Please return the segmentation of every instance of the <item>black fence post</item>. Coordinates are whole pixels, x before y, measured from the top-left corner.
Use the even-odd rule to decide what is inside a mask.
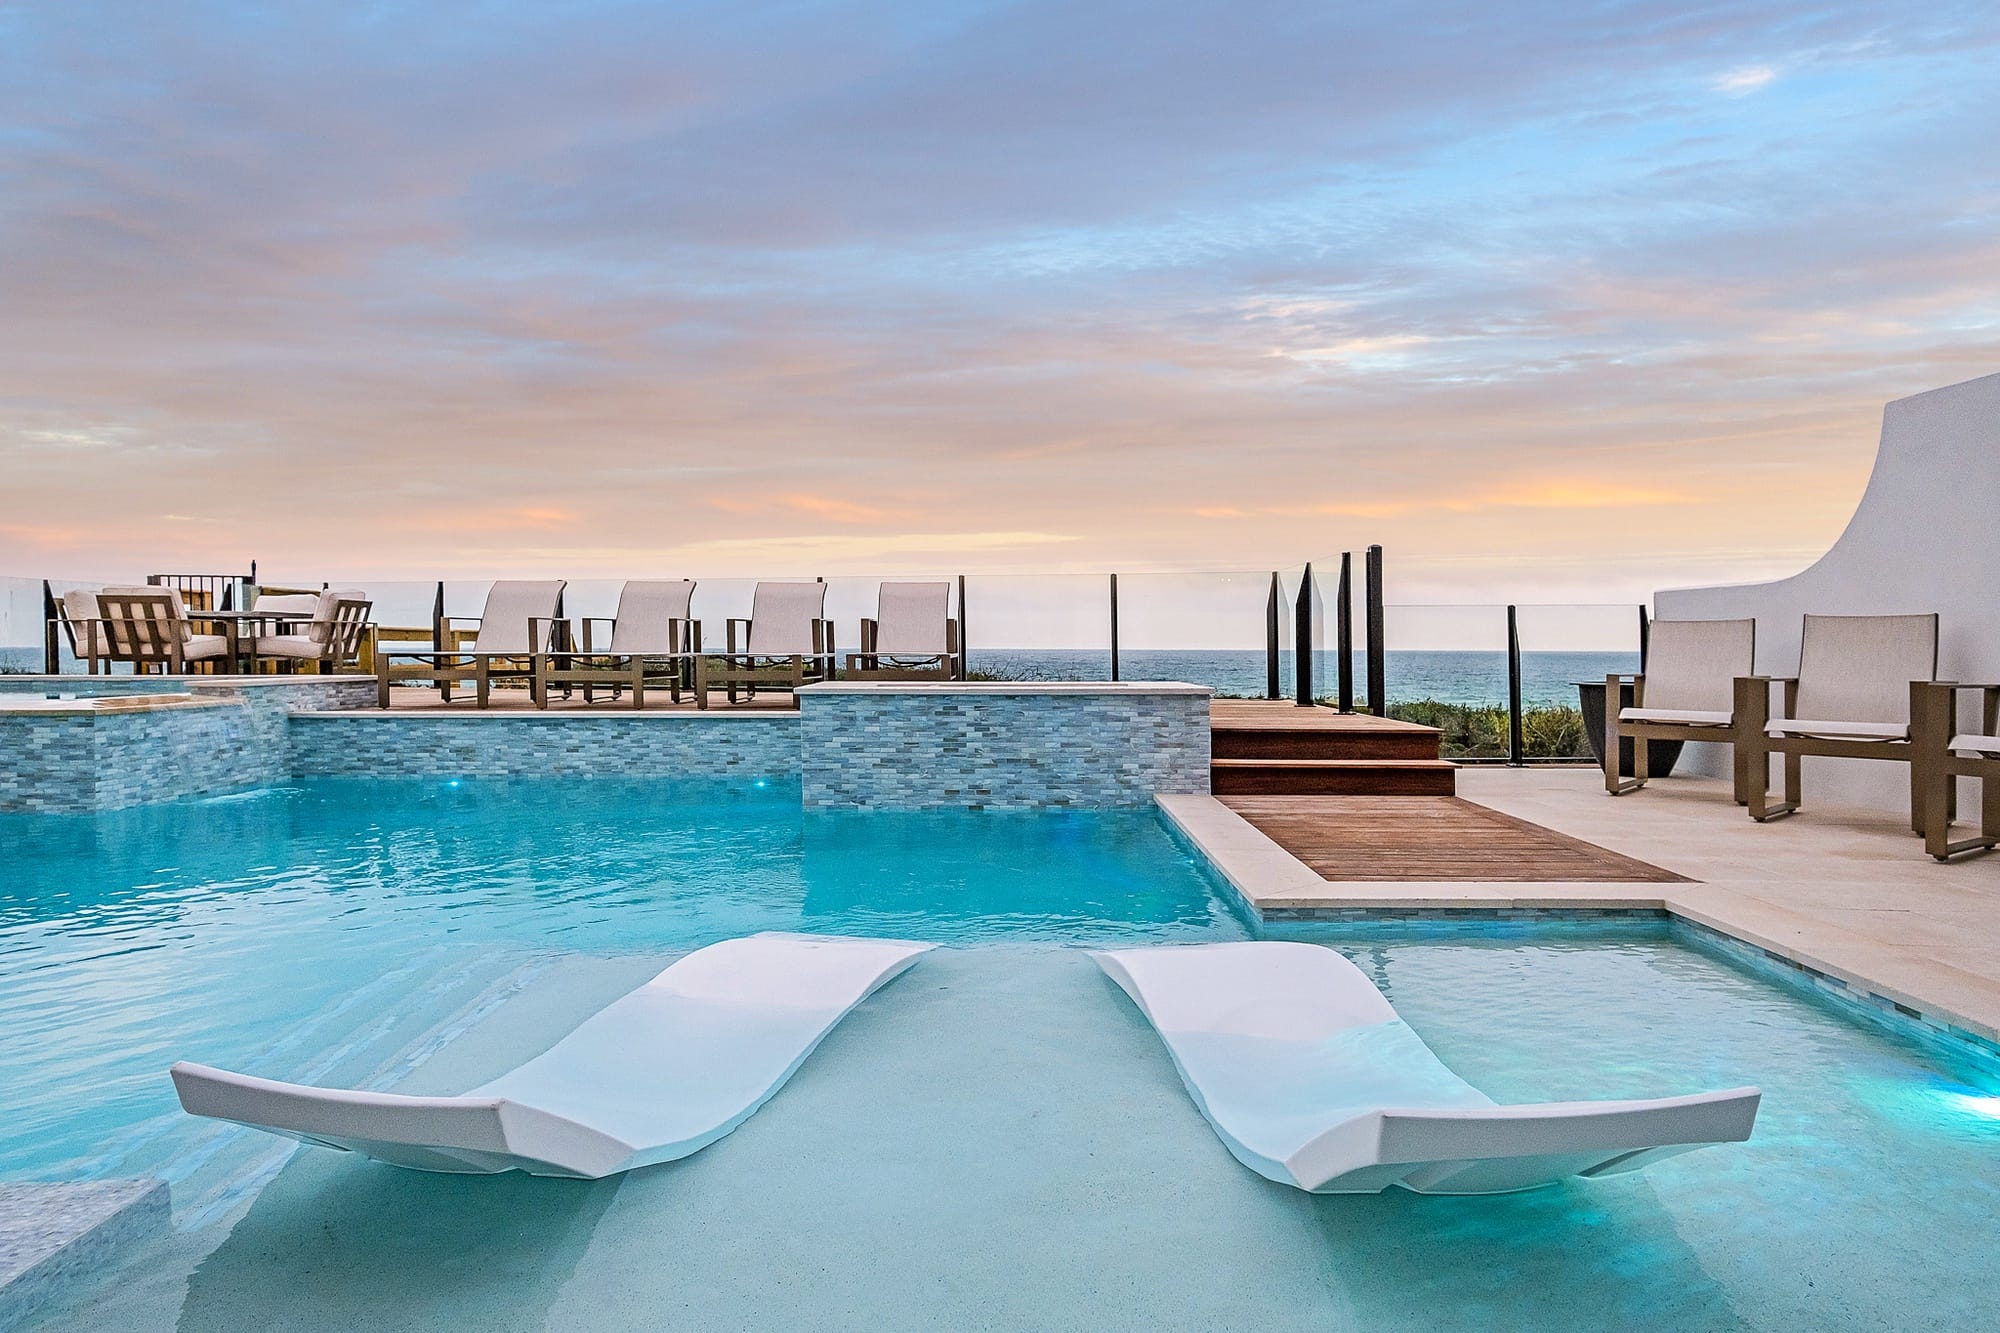
[[[1354,686],[1352,657],[1353,643],[1352,562],[1351,552],[1344,552],[1341,557],[1336,603],[1336,639],[1338,705],[1340,713],[1351,714],[1354,710]]]
[[[1276,701],[1282,697],[1280,665],[1281,615],[1281,582],[1279,572],[1273,571],[1267,603],[1266,628],[1267,668],[1267,700]]]
[[[1312,603],[1313,577],[1310,562],[1305,565],[1295,607],[1294,650],[1296,704],[1300,707],[1314,707],[1313,688]]]
[[[50,582],[43,580],[44,674],[55,675],[60,673],[60,650],[58,620],[59,610]]]
[[[1109,575],[1110,609],[1110,680],[1116,682],[1120,680],[1119,619],[1118,575],[1114,572]]]
[[[1650,620],[1647,607],[1644,603],[1638,605],[1640,673],[1644,672],[1650,648]]]
[[[1521,658],[1516,606],[1509,604],[1506,609],[1509,730],[1509,764],[1519,766],[1523,764],[1524,741],[1523,731]]]
[[[446,628],[444,583],[441,579],[436,585],[432,617],[433,625],[433,644],[434,652],[441,653],[445,650],[447,638]]]
[[[1386,716],[1386,662],[1384,642],[1384,618],[1383,548],[1379,545],[1370,545],[1365,554],[1365,610],[1367,641],[1367,694],[1369,710],[1376,717]]]
[[[967,633],[966,592],[966,575],[957,575],[959,652],[958,677],[961,681],[969,679],[969,641]]]

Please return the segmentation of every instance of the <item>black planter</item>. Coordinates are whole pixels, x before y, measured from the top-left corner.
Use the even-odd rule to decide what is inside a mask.
[[[1604,763],[1605,711],[1606,686],[1604,681],[1575,682],[1580,694],[1580,709],[1589,745],[1600,767]],[[1648,741],[1649,776],[1664,777],[1671,773],[1680,755],[1684,741],[1655,739]],[[1620,737],[1620,775],[1628,777],[1633,775],[1633,737]],[[1629,682],[1620,687],[1620,708],[1631,706],[1633,689]]]

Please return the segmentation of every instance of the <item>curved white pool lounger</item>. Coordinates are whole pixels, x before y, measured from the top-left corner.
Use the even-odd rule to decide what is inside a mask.
[[[772,933],[721,942],[690,954],[587,1020],[542,1055],[461,1096],[421,1097],[301,1086],[180,1062],[171,1071],[184,1110],[422,1170],[461,1173],[527,1172],[531,1175],[598,1178],[687,1156],[730,1133],[778,1091],[829,1031],[862,1000],[912,965],[931,945],[911,942]]]
[[[1602,1101],[1499,1106],[1445,1067],[1358,968],[1330,948],[1291,942],[1249,942],[1092,952],[1099,966],[1126,991],[1163,1038],[1194,1101],[1236,1158],[1269,1179],[1315,1193],[1374,1193],[1394,1185],[1427,1194],[1495,1194],[1550,1184],[1572,1175],[1592,1177],[1624,1172],[1694,1148],[1749,1138],[1761,1096],[1756,1087],[1648,1101]]]

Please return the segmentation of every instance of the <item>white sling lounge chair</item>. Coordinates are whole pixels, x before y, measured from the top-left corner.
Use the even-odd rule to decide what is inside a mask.
[[[897,680],[948,680],[955,674],[959,649],[957,621],[950,616],[950,583],[941,582],[885,582],[879,585],[877,617],[861,620],[861,653],[847,656],[846,673],[850,679]]]
[[[1377,1193],[1393,1185],[1426,1194],[1483,1194],[1524,1190],[1578,1176],[1618,1174],[1699,1146],[1748,1139],[1761,1096],[1756,1087],[1649,1101],[1606,1101],[1499,1106],[1446,1068],[1359,969],[1331,949],[1303,943],[1253,942],[1095,952],[1091,957],[1128,993],[1162,1037],[1194,1101],[1235,1157],[1268,1179],[1314,1193]]]
[[[1650,779],[1650,743],[1651,739],[1736,743],[1735,682],[1754,673],[1755,619],[1704,621],[1654,620],[1643,672],[1635,677],[1607,676],[1606,687],[1605,785],[1611,795],[1623,795],[1643,787]],[[1748,753],[1739,746],[1734,751],[1734,796],[1739,805],[1748,803]],[[1622,778],[1621,738],[1632,739],[1633,775],[1629,781]],[[1629,678],[1634,704],[1621,708],[1615,706]]]
[[[750,619],[728,618],[725,622],[726,645],[724,654],[704,653],[700,660],[697,694],[700,706],[706,708],[708,689],[716,685],[726,686],[728,701],[736,704],[740,687],[753,700],[759,686],[794,691],[809,681],[829,677],[835,652],[832,623],[824,618],[826,584],[819,582],[760,582],[755,586]]]
[[[701,648],[701,628],[689,613],[696,584],[692,581],[631,580],[623,584],[614,619],[580,617],[581,635],[569,633],[571,648],[546,650],[536,658],[537,706],[547,708],[551,686],[562,688],[566,696],[573,685],[582,684],[586,701],[593,701],[595,687],[609,685],[614,693],[629,688],[632,708],[643,709],[648,684],[667,687],[672,701],[678,703],[683,688],[692,688],[695,659]],[[595,643],[593,626],[610,625],[609,636]]]
[[[1912,725],[1914,701],[1936,676],[1940,618],[1929,615],[1833,616],[1807,615],[1803,618],[1799,672],[1795,678],[1747,677],[1737,682],[1738,753],[1746,762],[1749,813],[1759,823],[1797,812],[1802,802],[1802,757],[1810,756],[1891,760],[1911,764],[1911,827],[1921,835],[1927,827],[1924,769],[1913,761]],[[1770,801],[1769,755],[1783,755],[1784,800]],[[1783,684],[1783,715],[1770,717],[1770,684]]]
[[[480,617],[451,617],[437,625],[438,641],[430,648],[390,648],[378,641],[374,655],[378,681],[378,707],[388,709],[392,683],[423,680],[438,688],[440,701],[449,703],[454,682],[474,681],[477,707],[487,708],[494,678],[526,679],[533,702],[540,702],[533,661],[548,646],[561,617],[565,581],[502,581],[491,584]],[[469,620],[476,628],[460,627]]]
[[[857,1004],[913,964],[930,944],[772,933],[725,941],[692,953],[589,1019],[541,1056],[461,1096],[423,1097],[300,1086],[180,1062],[170,1071],[184,1110],[416,1169],[454,1173],[495,1173],[518,1169],[532,1175],[594,1179],[687,1156],[730,1133],[779,1090],[829,1031]]]

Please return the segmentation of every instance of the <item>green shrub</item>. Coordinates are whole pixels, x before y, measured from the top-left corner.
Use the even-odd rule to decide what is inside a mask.
[[[1447,758],[1506,758],[1509,751],[1509,717],[1505,707],[1455,704],[1429,699],[1391,703],[1386,714],[1394,719],[1437,728],[1441,734],[1440,753]],[[1589,758],[1587,741],[1581,713],[1571,706],[1533,706],[1523,710],[1523,758]]]

